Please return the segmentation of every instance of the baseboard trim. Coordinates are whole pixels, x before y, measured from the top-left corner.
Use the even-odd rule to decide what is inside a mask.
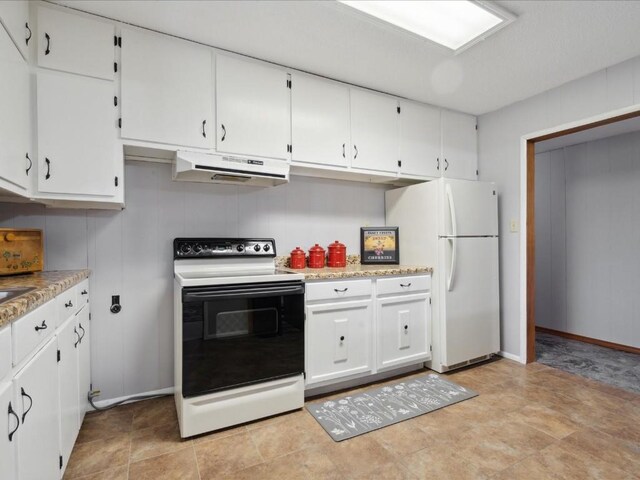
[[[592,344],[604,347],[636,354],[640,354],[640,348],[606,341],[589,337],[579,335],[539,326],[535,326],[536,332],[546,333],[570,339]]]
[[[526,361],[523,361],[523,360],[520,356],[509,353],[504,351],[502,351],[498,352],[499,357],[500,356],[507,359],[518,362],[519,363],[526,364]]]
[[[143,392],[131,395],[116,398],[112,398],[104,400],[94,401],[95,405],[99,407],[105,407],[115,403],[123,401],[127,403],[139,401],[142,400],[132,400],[128,402],[128,400],[134,397],[142,396],[165,395],[174,394],[174,387],[169,387],[153,391]],[[91,406],[90,409],[89,411],[92,411]]]

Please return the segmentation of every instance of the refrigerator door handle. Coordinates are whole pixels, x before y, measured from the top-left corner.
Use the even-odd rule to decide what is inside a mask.
[[[451,242],[452,248],[450,271],[447,283],[447,291],[451,291],[455,276],[456,268],[456,262],[457,238],[447,238]]]
[[[452,229],[451,232],[451,236],[457,236],[457,229],[456,214],[455,205],[452,193],[450,184],[446,184],[446,194],[448,202],[450,216]]]

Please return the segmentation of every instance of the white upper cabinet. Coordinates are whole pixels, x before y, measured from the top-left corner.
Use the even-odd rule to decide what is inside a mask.
[[[356,89],[350,89],[351,121],[352,159],[351,166],[356,168],[388,172],[398,172],[398,104],[397,99]]]
[[[332,166],[345,167],[349,165],[351,156],[350,149],[349,89],[344,85],[330,82],[306,75],[300,74],[292,74],[291,100],[292,124],[292,161]]]
[[[400,149],[399,158],[401,162],[400,173],[425,177],[436,177],[441,175],[438,168],[441,146],[440,109],[400,99],[400,113],[399,117],[400,127]]]
[[[122,35],[122,138],[209,149],[214,148],[213,91],[212,51],[208,48],[171,37],[134,30],[123,30]]]
[[[114,69],[115,49],[114,42],[115,28],[113,24],[41,6],[37,11],[38,33],[38,66],[110,80],[114,79]]]
[[[122,159],[116,153],[116,131],[115,108],[113,104],[114,86],[112,82],[97,79],[40,70],[37,75],[38,155],[38,192],[100,196],[113,196],[123,185],[115,178],[119,169],[116,163]]]
[[[0,185],[16,193],[27,194],[27,182],[29,175],[33,173],[30,150],[30,86],[28,66],[9,37],[4,28],[0,24],[0,163]]]
[[[457,112],[442,110],[442,157],[440,163],[440,170],[443,177],[460,179],[477,180],[477,140],[476,117]]]
[[[216,55],[216,95],[217,151],[225,153],[266,157],[287,160],[290,154],[288,152],[291,141],[290,90],[288,86],[288,73],[278,69],[222,55]]]
[[[32,38],[32,31],[29,22],[29,2],[24,0],[2,0],[0,3],[0,19],[7,30],[11,38],[24,58],[28,60],[28,45]]]

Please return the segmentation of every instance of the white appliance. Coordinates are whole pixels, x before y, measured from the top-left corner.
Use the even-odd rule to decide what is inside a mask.
[[[432,361],[426,365],[440,373],[483,360],[500,350],[498,229],[497,191],[493,183],[440,178],[436,180],[386,192],[386,224],[399,227],[401,263],[406,264],[417,264],[433,266],[433,320],[432,324],[433,344]]]
[[[186,151],[179,150],[175,154],[175,160],[173,170],[173,179],[180,181],[235,184],[240,184],[265,187],[289,183],[289,164],[283,160],[264,158],[250,158],[237,156]]]
[[[304,406],[304,275],[275,269],[276,248],[274,239],[179,238],[174,240],[174,353],[175,399],[181,436],[188,437],[300,408]]]

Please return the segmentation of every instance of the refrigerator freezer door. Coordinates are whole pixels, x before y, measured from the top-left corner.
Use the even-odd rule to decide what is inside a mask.
[[[497,192],[493,183],[446,179],[441,179],[439,196],[440,210],[440,217],[439,236],[477,236],[498,235],[498,223]]]
[[[441,359],[442,364],[450,367],[465,361],[498,352],[500,344],[498,263],[498,238],[441,238],[439,242],[440,292],[441,345],[443,345]]]

